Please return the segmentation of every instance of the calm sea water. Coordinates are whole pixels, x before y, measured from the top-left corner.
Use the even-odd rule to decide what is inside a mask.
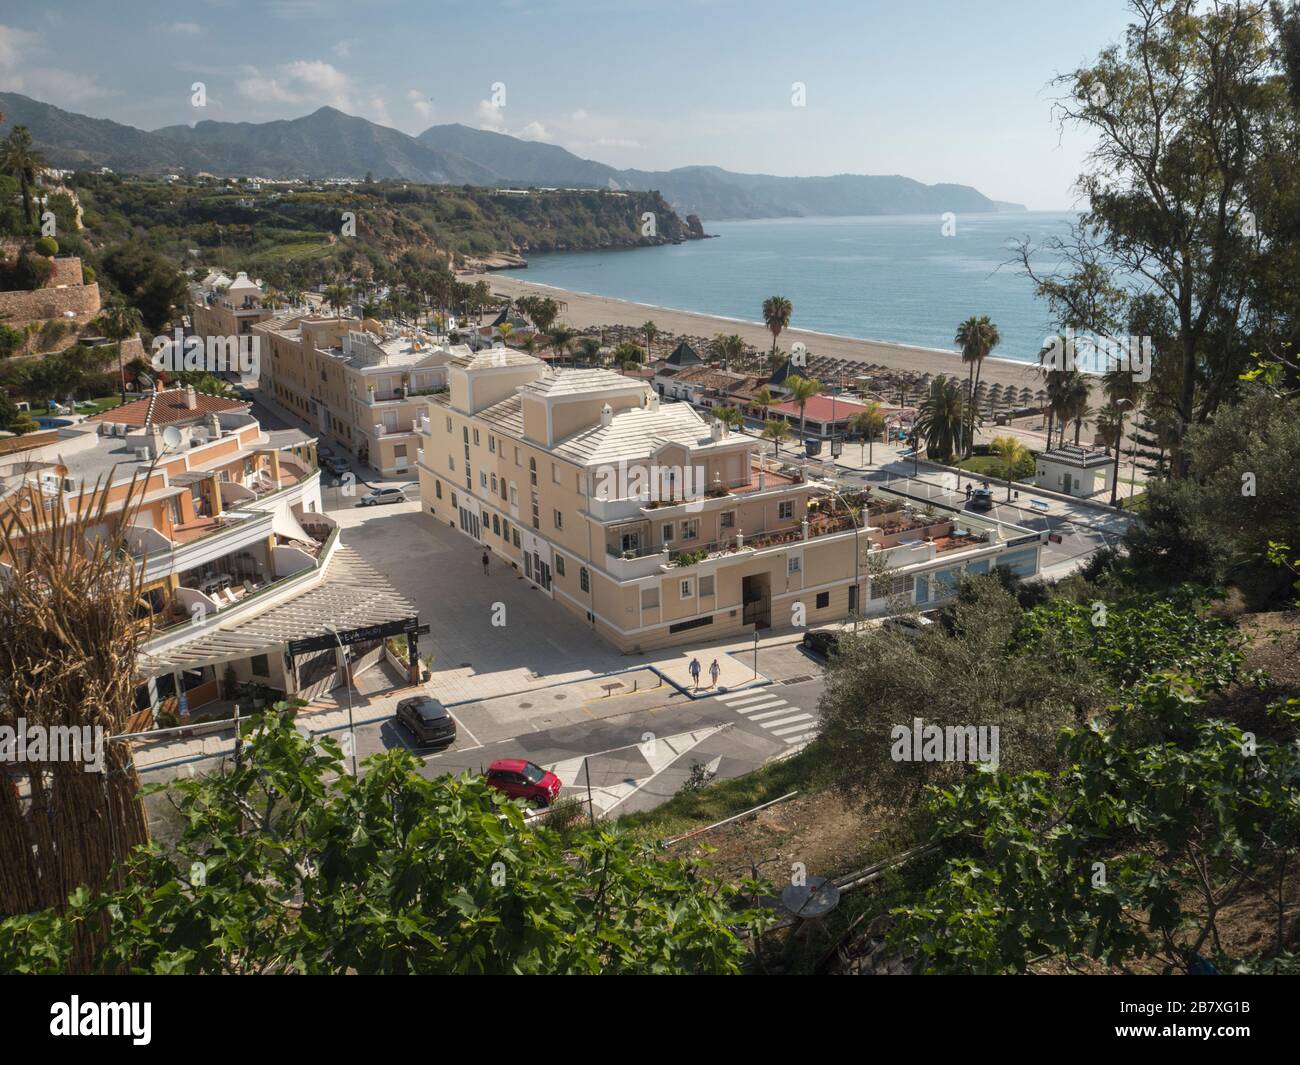
[[[751,321],[760,321],[763,298],[778,293],[792,300],[794,327],[827,333],[952,349],[956,324],[972,314],[988,314],[998,326],[1003,340],[993,357],[1035,362],[1052,325],[1047,308],[1013,259],[1013,241],[1027,237],[1036,245],[1049,235],[1064,234],[1076,215],[1059,211],[957,216],[955,236],[944,236],[938,216],[811,218],[717,222],[704,225],[717,239],[654,248],[533,255],[519,278],[575,291]],[[1054,261],[1040,255],[1034,264],[1050,271]]]

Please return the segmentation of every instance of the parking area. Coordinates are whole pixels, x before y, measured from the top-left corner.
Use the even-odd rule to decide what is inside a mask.
[[[597,638],[589,628],[495,557],[486,576],[481,565],[482,549],[475,542],[421,512],[417,499],[405,503],[374,507],[347,506],[329,513],[340,524],[344,541],[393,581],[403,594],[417,604],[421,622],[430,624],[431,633],[420,642],[434,655],[430,693],[446,702],[487,698],[541,685],[590,678],[637,664]]]

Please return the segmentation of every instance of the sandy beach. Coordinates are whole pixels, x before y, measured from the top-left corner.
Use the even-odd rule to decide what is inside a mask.
[[[560,319],[573,327],[620,325],[638,326],[651,319],[660,330],[679,335],[713,336],[719,333],[737,333],[761,350],[770,347],[771,335],[761,323],[747,322],[580,293],[531,283],[516,275],[495,272],[465,277],[465,281],[486,280],[494,292],[514,298],[530,294],[548,296],[567,303]],[[865,340],[790,328],[781,333],[778,346],[787,351],[798,340],[806,344],[810,354],[849,359],[920,373],[966,375],[966,369],[956,352],[889,342]],[[992,358],[984,361],[980,380],[1006,386],[1042,388],[1042,377],[1036,365]],[[798,306],[794,307],[794,322],[798,320]]]

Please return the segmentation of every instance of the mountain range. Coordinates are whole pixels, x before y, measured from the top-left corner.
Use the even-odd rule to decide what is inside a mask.
[[[493,186],[556,186],[658,191],[681,215],[694,214],[709,220],[771,217],[902,214],[1023,210],[1020,205],[995,202],[970,186],[954,184],[927,185],[906,177],[843,174],[821,177],[789,177],[738,173],[711,166],[689,166],[666,171],[623,170],[580,157],[561,147],[455,124],[433,126],[415,137],[326,106],[298,119],[260,123],[205,121],[150,131],[70,112],[16,93],[0,92],[1,134],[11,125],[25,125],[50,164],[60,168],[108,167],[115,171],[151,174],[205,172],[220,176],[396,179],[415,183]]]

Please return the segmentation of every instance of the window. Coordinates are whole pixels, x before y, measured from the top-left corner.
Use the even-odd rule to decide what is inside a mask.
[[[458,510],[457,494],[454,492],[451,493],[450,501],[451,507]]]
[[[503,501],[507,500],[507,483],[504,478],[501,478],[500,483],[500,496]]]
[[[509,500],[511,505],[517,507],[518,503],[517,496],[517,487],[511,483],[509,491]]]
[[[540,514],[538,500],[534,498],[531,505],[531,521],[533,529],[540,529]]]
[[[699,526],[698,519],[692,519],[681,522],[681,540],[689,540],[698,538],[698,532]]]
[[[510,541],[511,531],[508,519],[503,518],[501,522],[501,535],[504,540],[508,542]]]
[[[517,529],[513,529],[511,535],[512,543],[515,548],[520,548],[520,537]]]
[[[816,595],[815,604],[815,609],[823,609],[829,606],[829,592],[821,592]]]
[[[442,489],[440,481],[435,481],[435,495],[437,499],[442,499]]]
[[[453,432],[453,422],[451,417],[447,415],[446,420],[446,430],[449,434]]]
[[[658,608],[659,604],[659,590],[657,586],[649,587],[643,589],[641,595],[641,603],[642,609],[649,609]]]
[[[732,529],[735,525],[735,511],[723,511],[720,515],[720,527],[723,529]]]
[[[665,544],[673,542],[673,530],[674,528],[672,523],[665,523],[662,527],[662,540]]]
[[[793,519],[793,510],[794,504],[792,500],[778,502],[778,519]]]
[[[394,450],[394,459],[403,459],[407,458],[407,445],[403,444],[395,445]]]
[[[270,675],[268,655],[263,654],[252,656],[250,661],[251,671],[255,676],[269,677]]]
[[[699,579],[699,593],[701,597],[712,597],[715,593],[715,575],[702,576]]]
[[[498,480],[497,475],[493,473],[490,479],[492,493],[497,495],[498,487]]]
[[[467,445],[469,441],[469,433],[468,426],[463,426],[462,430],[463,440]]]
[[[555,510],[553,513],[553,517],[554,527],[557,529],[563,529],[563,516],[561,511]]]
[[[480,436],[479,431],[476,427],[473,431],[473,442],[475,446],[478,446],[480,442]]]
[[[692,598],[694,583],[692,579],[684,579],[679,582],[679,597],[684,600]]]
[[[488,434],[488,447],[491,454],[496,454],[496,441],[494,435]]]
[[[514,457],[515,465],[518,466],[520,465],[520,451],[517,445],[514,449]]]
[[[455,461],[454,456],[450,455],[448,457],[448,467],[450,471],[455,472]]]
[[[529,464],[530,484],[535,487],[538,483],[537,476],[537,464],[535,458],[530,457]]]
[[[590,591],[589,571],[584,567],[580,568],[579,577],[580,588],[582,592],[586,593]]]
[[[481,470],[479,474],[480,486],[485,489],[488,487],[488,481],[487,476],[485,472]]]
[[[793,575],[801,571],[801,557],[798,555],[792,555],[788,557],[788,575]]]
[[[495,514],[492,514],[491,521],[494,534],[500,536],[500,525],[499,516]]]
[[[555,561],[555,565],[556,573],[563,578],[566,575],[564,557],[556,554]]]
[[[557,463],[552,463],[552,482],[557,485],[561,483],[561,477],[560,468]]]

